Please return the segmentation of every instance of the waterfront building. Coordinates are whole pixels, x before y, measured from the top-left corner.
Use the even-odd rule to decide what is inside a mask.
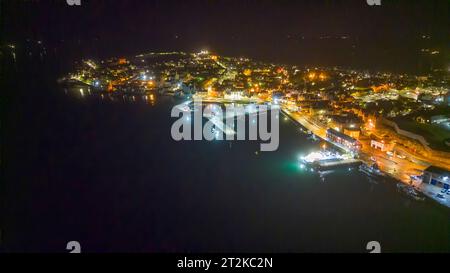
[[[434,166],[431,166],[424,170],[423,177],[423,183],[425,183],[433,185],[442,188],[446,189],[450,189],[450,171],[445,169]]]
[[[326,135],[329,140],[333,142],[341,145],[353,151],[357,151],[361,149],[361,143],[357,140],[347,135],[336,130],[330,128],[329,130],[328,128]]]

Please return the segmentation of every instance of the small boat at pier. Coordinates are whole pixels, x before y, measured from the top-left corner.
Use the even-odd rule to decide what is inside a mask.
[[[370,177],[384,177],[385,175],[379,168],[376,164],[374,164],[370,166],[366,164],[362,164],[359,168],[360,171],[366,174]]]
[[[415,188],[409,185],[402,183],[398,183],[397,186],[398,191],[412,198],[417,201],[424,201],[425,199],[425,197],[420,194]]]

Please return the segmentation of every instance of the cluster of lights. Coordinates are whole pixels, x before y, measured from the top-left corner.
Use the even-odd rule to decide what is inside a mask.
[[[309,163],[313,163],[319,161],[331,159],[342,159],[344,158],[342,155],[328,151],[316,151],[318,152],[313,152],[305,156],[300,156],[300,160],[303,162]]]
[[[326,79],[327,77],[324,73],[320,73],[318,74],[315,72],[310,72],[308,75],[308,77],[311,81],[317,79],[318,79],[322,81]]]
[[[140,79],[141,77],[141,80],[145,81],[149,80],[153,80],[155,78],[151,76],[148,76],[144,73],[142,73]]]

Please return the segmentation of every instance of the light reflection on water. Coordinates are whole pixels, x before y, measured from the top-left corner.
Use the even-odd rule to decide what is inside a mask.
[[[79,135],[85,135],[86,125],[89,133],[86,138],[68,138],[74,143],[64,146],[66,150],[47,149],[47,158],[53,158],[57,165],[50,168],[44,162],[38,164],[39,169],[53,169],[54,188],[39,190],[41,197],[36,196],[29,199],[32,205],[36,197],[40,205],[55,202],[72,214],[69,216],[57,213],[52,206],[44,206],[47,215],[58,214],[58,223],[49,218],[40,217],[41,228],[27,232],[62,241],[69,235],[89,241],[93,251],[101,251],[107,246],[118,251],[242,251],[272,252],[352,251],[365,252],[365,243],[375,240],[380,242],[384,251],[450,251],[450,219],[448,210],[430,201],[418,202],[399,194],[392,179],[375,180],[356,170],[339,170],[328,174],[322,178],[316,173],[299,168],[298,156],[320,148],[320,143],[310,141],[293,122],[280,122],[280,146],[276,152],[259,152],[259,143],[248,141],[197,141],[175,142],[170,137],[170,108],[180,101],[173,98],[155,96],[154,103],[149,103],[145,96],[106,96],[102,99],[110,103],[96,103],[80,106],[73,100],[68,112],[58,113],[61,123],[47,125]],[[79,200],[71,203],[54,196],[67,196],[68,189],[72,189],[70,200]],[[101,96],[85,96],[83,101],[102,101]],[[60,239],[57,230],[65,230]],[[77,217],[74,225],[70,217]],[[74,191],[75,184],[82,189]],[[98,230],[110,230],[104,234]]]

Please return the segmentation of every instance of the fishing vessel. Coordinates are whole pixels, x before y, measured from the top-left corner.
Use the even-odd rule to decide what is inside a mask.
[[[379,168],[377,164],[374,164],[370,166],[366,164],[362,164],[359,168],[360,171],[366,174],[370,177],[384,177],[385,175]]]
[[[424,201],[425,199],[425,197],[420,194],[415,188],[409,185],[401,183],[398,183],[397,186],[398,191],[418,201]]]

